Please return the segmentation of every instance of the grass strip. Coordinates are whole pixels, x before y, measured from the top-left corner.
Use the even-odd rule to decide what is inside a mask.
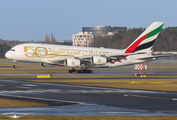
[[[4,58],[0,58],[0,61],[12,61],[12,60]]]
[[[4,108],[19,107],[36,107],[49,106],[49,105],[44,103],[32,102],[26,101],[16,100],[8,99],[0,98],[0,108]]]

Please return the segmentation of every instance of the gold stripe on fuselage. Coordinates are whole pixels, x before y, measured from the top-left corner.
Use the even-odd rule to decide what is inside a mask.
[[[36,47],[36,48],[33,46],[24,46],[24,53],[26,54],[23,54],[27,57],[33,58],[37,57],[44,58],[51,58],[65,56],[87,56],[102,55],[108,55],[108,52],[104,51],[103,52],[97,51],[85,51],[73,50],[69,50],[53,49],[54,50],[50,49],[52,48],[48,49],[44,47]]]

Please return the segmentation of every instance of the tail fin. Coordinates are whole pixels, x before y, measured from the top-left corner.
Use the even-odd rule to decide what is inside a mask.
[[[129,45],[126,49],[125,53],[141,52],[145,52],[149,53],[158,35],[159,34],[162,27],[164,23],[165,22],[154,22],[138,37],[130,46]]]

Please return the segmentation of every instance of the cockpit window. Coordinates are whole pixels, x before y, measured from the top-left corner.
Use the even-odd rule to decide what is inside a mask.
[[[15,51],[15,49],[11,49],[10,51]]]

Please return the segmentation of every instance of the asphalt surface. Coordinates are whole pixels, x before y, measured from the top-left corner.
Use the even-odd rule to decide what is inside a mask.
[[[82,86],[70,85],[59,83],[40,83],[24,81],[30,79],[19,78],[21,79],[10,79],[0,78],[0,98],[4,98],[15,99],[48,103],[51,107],[29,108],[0,108],[0,114],[11,112],[19,112],[32,113],[36,115],[54,115],[52,114],[59,115],[158,115],[177,116],[177,92],[168,92],[154,91],[136,90],[120,89],[112,88],[94,87]],[[34,80],[31,77],[30,80]]]

